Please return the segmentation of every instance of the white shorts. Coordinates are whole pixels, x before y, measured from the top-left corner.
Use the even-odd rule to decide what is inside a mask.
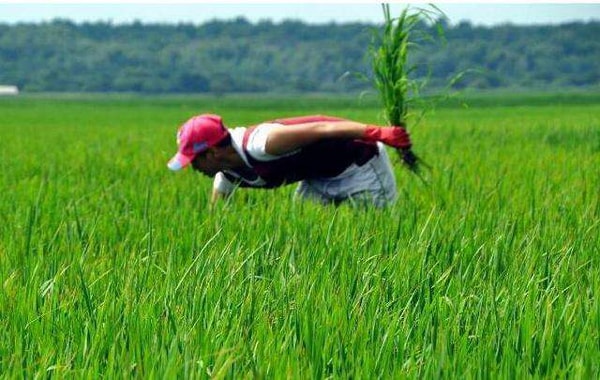
[[[392,204],[397,198],[396,182],[390,161],[383,143],[378,143],[379,154],[361,166],[353,164],[336,177],[319,179],[303,180],[296,189],[296,196],[323,204],[337,204],[346,201],[354,205],[372,204],[376,206],[381,207]]]

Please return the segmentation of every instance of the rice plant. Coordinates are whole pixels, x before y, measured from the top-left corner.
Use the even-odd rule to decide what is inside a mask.
[[[173,133],[181,116],[208,109],[220,114],[233,126],[286,115],[327,111],[342,117],[367,121],[383,107],[374,99],[357,107],[355,96],[278,96],[269,97],[143,96],[96,95],[77,99],[26,96],[0,100],[0,188],[5,189],[0,196],[0,373],[3,378],[192,378],[320,378],[366,379],[559,378],[596,379],[600,376],[600,114],[600,96],[529,95],[479,96],[467,110],[457,105],[441,106],[422,123],[423,154],[434,159],[441,169],[427,189],[398,174],[399,201],[387,210],[359,210],[348,207],[327,208],[293,200],[294,185],[269,191],[239,191],[229,202],[207,209],[212,181],[193,172],[170,173],[163,166],[173,153]]]
[[[410,51],[418,46],[419,39],[426,40],[430,37],[418,27],[433,19],[435,15],[442,14],[439,10],[432,6],[434,10],[420,9],[412,11],[407,6],[396,19],[391,17],[389,4],[382,4],[384,20],[383,30],[376,37],[371,47],[372,63],[375,87],[380,95],[387,121],[391,125],[407,127],[407,120],[410,115],[410,107],[420,101],[420,91],[425,82],[409,77],[418,67],[408,61]],[[418,173],[421,161],[411,148],[397,150],[403,162],[411,171]],[[425,111],[421,107],[421,112]]]

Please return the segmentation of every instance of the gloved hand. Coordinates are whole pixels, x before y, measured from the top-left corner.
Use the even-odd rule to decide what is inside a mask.
[[[383,127],[367,125],[362,139],[366,141],[380,141],[387,145],[397,148],[405,149],[411,147],[412,143],[409,135],[405,128],[401,126]]]

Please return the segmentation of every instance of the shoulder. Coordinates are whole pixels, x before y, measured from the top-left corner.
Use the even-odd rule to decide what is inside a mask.
[[[266,147],[267,139],[271,131],[278,128],[284,127],[283,124],[271,122],[258,124],[255,127],[247,129],[244,147],[247,153],[255,159],[262,161],[269,161],[277,158],[278,157],[266,153]]]
[[[246,129],[249,134],[248,139],[250,140],[257,141],[266,136],[274,129],[280,128],[285,125],[279,123],[273,122],[266,122],[257,125],[253,127]]]

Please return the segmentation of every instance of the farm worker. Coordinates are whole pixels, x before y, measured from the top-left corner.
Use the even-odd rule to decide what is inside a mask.
[[[176,171],[190,165],[194,169],[214,178],[211,202],[230,195],[237,187],[270,188],[297,182],[296,196],[326,204],[338,204],[345,201],[383,206],[393,203],[396,197],[396,182],[389,159],[383,144],[402,149],[411,148],[411,139],[403,126],[381,127],[335,117],[316,115],[273,120],[249,127],[226,128],[220,116],[211,114],[203,114],[191,118],[180,127],[177,136],[178,152],[167,164],[169,169]]]

